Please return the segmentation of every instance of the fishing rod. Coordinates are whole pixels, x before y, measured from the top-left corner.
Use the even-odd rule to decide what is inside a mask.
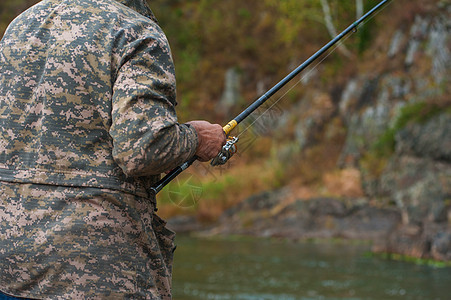
[[[237,116],[223,127],[223,130],[228,138],[226,143],[216,157],[210,163],[212,166],[223,165],[230,159],[237,150],[236,144],[238,141],[238,137],[229,137],[229,135],[234,128],[269,99],[273,95],[305,69],[313,62],[338,42],[349,33],[356,30],[359,25],[383,6],[391,0],[384,0],[380,2],[364,15],[353,23],[295,69],[260,97]],[[172,170],[152,187],[151,190],[156,194],[160,191],[170,182],[190,166],[198,159],[195,155],[194,157]]]

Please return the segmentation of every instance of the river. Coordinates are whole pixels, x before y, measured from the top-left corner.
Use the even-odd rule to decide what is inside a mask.
[[[174,300],[200,300],[205,299],[230,300],[285,300],[348,299],[353,300],[380,299],[451,300],[451,268],[440,268],[404,262],[387,260],[368,255],[370,246],[360,244],[323,242],[317,243],[280,241],[271,239],[203,239],[184,236],[178,236],[176,242],[178,246],[175,254],[173,278],[173,290]]]

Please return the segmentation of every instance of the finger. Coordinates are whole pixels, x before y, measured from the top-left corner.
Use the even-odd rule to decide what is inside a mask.
[[[206,162],[210,160],[210,159],[207,158],[203,156],[198,156],[198,160],[201,162]]]
[[[224,146],[226,144],[227,140],[227,139],[226,135],[224,131],[221,132],[223,132],[222,141],[222,146]]]

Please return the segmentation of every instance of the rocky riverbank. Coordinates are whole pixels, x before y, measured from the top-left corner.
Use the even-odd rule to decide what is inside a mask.
[[[400,131],[396,136],[397,146],[394,154],[379,178],[372,178],[370,183],[364,180],[362,186],[371,186],[370,191],[374,195],[356,198],[334,198],[328,197],[306,198],[296,198],[296,193],[289,188],[266,192],[251,197],[226,211],[215,225],[203,226],[190,217],[173,218],[169,223],[177,232],[192,231],[208,235],[246,235],[264,237],[277,237],[293,239],[330,239],[334,238],[371,241],[375,252],[394,253],[415,257],[447,261],[451,259],[451,114],[443,114],[423,124],[412,124]]]
[[[237,234],[298,239],[319,238],[337,238],[367,240],[373,242],[373,251],[446,261],[451,261],[451,99],[450,95],[451,61],[451,23],[449,16],[451,5],[446,1],[430,2],[408,22],[388,31],[381,32],[375,41],[374,52],[367,55],[367,60],[375,59],[358,66],[358,72],[329,91],[310,89],[305,98],[296,103],[265,128],[274,128],[279,123],[294,125],[291,141],[274,146],[272,150],[279,161],[286,161],[285,169],[307,174],[314,173],[316,166],[321,163],[338,170],[355,169],[359,177],[350,185],[358,185],[358,192],[339,195],[323,193],[318,196],[306,196],[298,192],[296,185],[292,183],[287,187],[254,195],[223,213],[217,223],[206,228],[190,217],[175,218],[169,223],[178,231],[200,231],[206,234]],[[275,133],[264,132],[280,139],[281,130]],[[333,150],[320,152],[319,148]],[[320,70],[314,76],[321,77]],[[327,156],[322,153],[333,153]]]
[[[298,199],[286,201],[286,196],[291,192],[287,189],[261,193],[250,198],[225,212],[216,224],[204,225],[189,217],[177,217],[169,220],[169,226],[177,232],[194,232],[205,236],[218,235],[239,235],[260,237],[285,238],[294,240],[317,239],[333,239],[356,240],[371,242],[374,252],[385,253],[394,253],[413,257],[446,261],[451,261],[451,230],[449,219],[435,222],[430,220],[415,224],[403,222],[403,210],[396,207],[385,208],[370,204],[365,198],[347,199],[326,198]]]

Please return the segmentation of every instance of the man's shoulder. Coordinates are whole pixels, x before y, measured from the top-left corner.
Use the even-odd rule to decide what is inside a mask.
[[[70,4],[75,6],[79,5],[85,10],[90,10],[103,17],[108,18],[105,20],[110,20],[119,19],[123,22],[140,25],[144,24],[147,25],[152,25],[157,23],[152,11],[148,7],[144,0],[88,0],[72,1],[68,0]]]
[[[142,0],[120,0],[43,0],[23,13],[11,24],[9,32],[12,39],[16,40],[22,38],[27,38],[32,35],[37,31],[50,36],[59,35],[63,32],[73,31],[75,35],[70,38],[81,38],[89,36],[102,37],[106,39],[114,39],[118,38],[125,42],[143,39],[145,37],[152,36],[156,38],[164,34],[154,18],[152,18],[153,14],[147,4],[142,6],[135,4]]]
[[[98,19],[99,22],[105,23],[109,23],[112,29],[119,35],[125,35],[132,40],[146,36],[160,36],[164,34],[153,15],[152,11],[148,8],[147,4],[139,5],[140,2],[145,2],[145,0],[82,0],[72,5],[83,5],[83,10],[85,11],[94,12],[93,17]],[[72,3],[74,1],[68,0]]]
[[[102,19],[107,22],[111,22],[117,19],[133,24],[156,24],[157,22],[152,12],[145,1],[146,0],[79,0],[75,1],[71,0],[43,0],[38,3],[26,11],[22,14],[28,18],[32,15],[39,16],[44,16],[48,18],[48,14],[54,14],[53,17],[55,17],[60,13],[77,15],[83,17],[85,15],[91,15],[93,19],[97,18]]]

